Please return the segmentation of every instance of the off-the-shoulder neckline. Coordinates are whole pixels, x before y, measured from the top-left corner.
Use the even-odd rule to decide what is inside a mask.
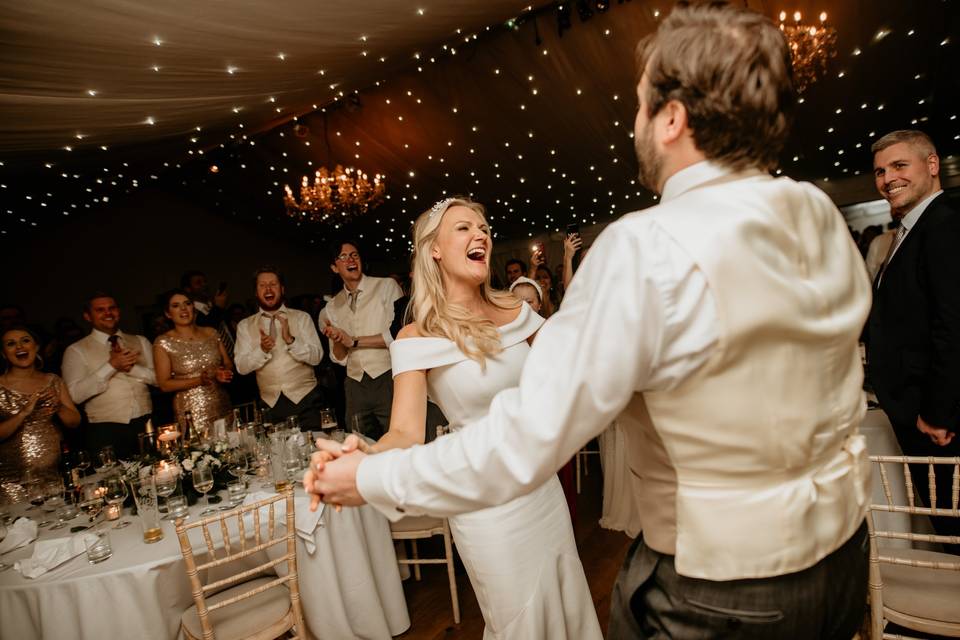
[[[502,334],[516,324],[527,318],[533,309],[525,302],[521,304],[520,311],[514,319],[503,325],[499,325],[495,328]],[[436,340],[449,341],[447,338],[439,336],[412,336],[410,337],[398,338],[393,341],[398,343],[410,340]]]

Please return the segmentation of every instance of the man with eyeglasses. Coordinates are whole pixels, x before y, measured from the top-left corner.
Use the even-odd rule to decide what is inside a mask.
[[[392,341],[390,327],[394,317],[394,302],[404,295],[394,279],[364,276],[358,244],[351,240],[333,245],[330,269],[343,280],[344,286],[319,314],[319,324],[329,343],[331,360],[347,368],[347,377],[345,381],[346,416],[351,428],[353,416],[360,416],[360,430],[374,439],[388,430],[392,396],[392,382],[389,346]]]

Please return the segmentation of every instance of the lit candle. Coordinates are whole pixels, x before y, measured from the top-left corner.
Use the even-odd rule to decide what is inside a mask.
[[[119,520],[121,513],[121,508],[119,504],[108,504],[105,513],[105,518],[108,520]]]

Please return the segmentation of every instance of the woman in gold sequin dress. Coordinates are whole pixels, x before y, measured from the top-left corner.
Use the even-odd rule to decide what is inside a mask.
[[[175,392],[174,407],[178,422],[183,425],[183,414],[190,410],[195,428],[207,433],[217,419],[229,417],[232,410],[229,398],[222,385],[231,382],[233,365],[214,328],[196,326],[196,314],[192,300],[187,293],[179,290],[166,295],[165,316],[173,322],[173,329],[159,336],[154,343],[154,356],[158,387],[165,392]]]
[[[0,378],[0,499],[19,501],[27,497],[19,481],[26,475],[57,474],[60,455],[61,432],[53,420],[55,414],[64,426],[73,428],[79,425],[81,418],[67,391],[66,386],[58,376],[39,371],[37,356],[39,345],[36,338],[29,330],[14,328],[6,331],[0,338],[2,349],[2,374]]]

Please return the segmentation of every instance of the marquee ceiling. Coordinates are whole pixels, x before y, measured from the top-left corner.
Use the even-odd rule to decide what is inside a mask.
[[[0,29],[0,237],[8,238],[98,209],[149,186],[182,194],[225,216],[278,228],[300,241],[320,243],[337,230],[285,218],[281,191],[321,165],[344,164],[387,175],[389,199],[356,229],[370,245],[396,257],[405,253],[411,218],[445,195],[467,192],[488,206],[498,238],[516,238],[558,231],[569,221],[600,222],[654,202],[636,183],[631,132],[635,109],[633,47],[668,12],[672,2],[653,0],[566,3],[495,0],[238,1],[202,2],[100,0],[1,2]],[[838,52],[825,78],[807,91],[780,170],[797,179],[837,182],[870,170],[870,141],[891,129],[915,126],[930,131],[945,157],[960,151],[960,123],[956,119],[958,19],[955,3],[947,0],[831,2],[748,0],[749,7],[770,16],[797,9],[812,16],[825,9],[838,31]],[[561,30],[565,8],[570,27]]]

